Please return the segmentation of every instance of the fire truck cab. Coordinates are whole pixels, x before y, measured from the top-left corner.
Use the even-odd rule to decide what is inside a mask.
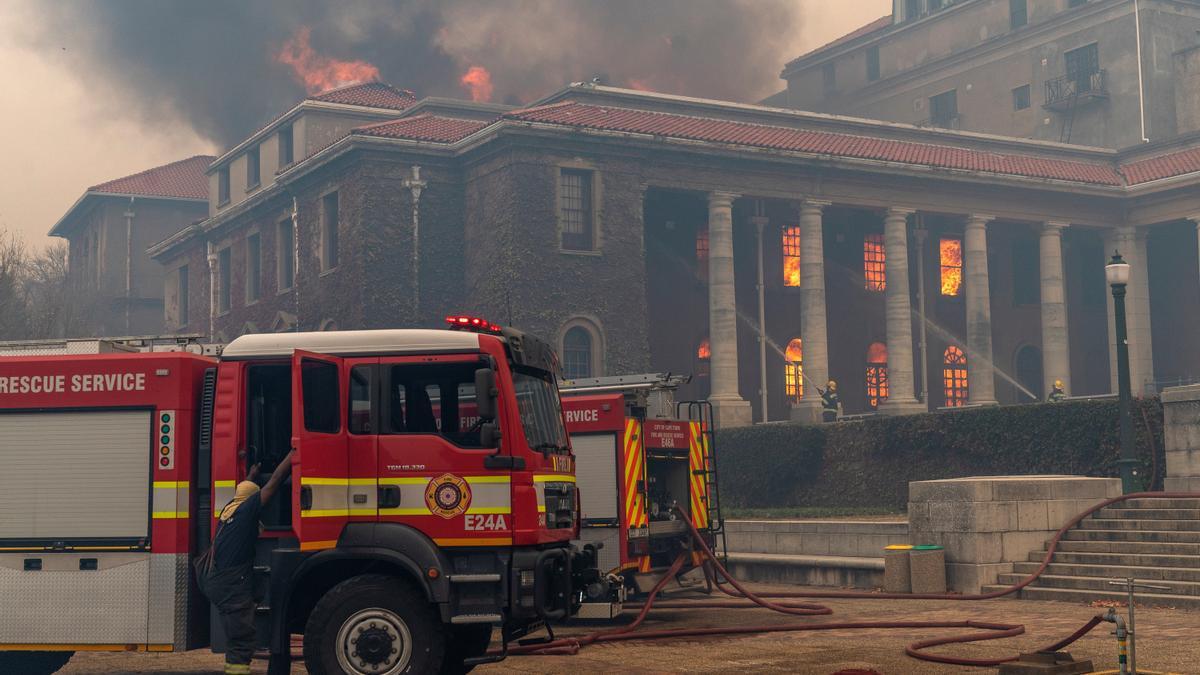
[[[216,359],[182,352],[0,358],[0,671],[53,672],[77,649],[172,651],[224,644],[215,615],[196,590],[189,562],[208,546],[216,516],[255,463],[266,477],[293,450],[293,474],[263,511],[255,571],[260,642],[271,651],[271,672],[287,672],[293,635],[304,635],[304,660],[310,673],[464,672],[475,664],[504,656],[485,656],[494,626],[501,626],[504,645],[547,623],[575,615],[584,602],[609,603],[619,596],[597,571],[594,546],[575,547],[580,525],[574,466],[556,385],[558,361],[549,345],[535,337],[466,317],[451,317],[452,330],[388,330],[249,335],[233,340]]]

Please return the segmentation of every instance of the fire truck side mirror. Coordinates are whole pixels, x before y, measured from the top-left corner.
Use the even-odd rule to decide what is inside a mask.
[[[495,385],[495,371],[490,368],[480,368],[475,371],[475,393],[477,412],[480,419],[485,422],[494,420],[496,416],[496,401],[497,391]],[[485,447],[491,447],[486,442]]]

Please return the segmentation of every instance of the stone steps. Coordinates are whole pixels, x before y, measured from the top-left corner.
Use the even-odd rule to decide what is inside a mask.
[[[1103,519],[1090,517],[1079,523],[1078,528],[1083,529],[1116,530],[1120,529],[1137,530],[1165,530],[1200,531],[1200,520],[1123,518]]]
[[[1068,588],[1080,590],[1105,591],[1121,591],[1121,588],[1111,586],[1110,582],[1117,579],[1112,573],[1101,576],[1084,575],[1080,576],[1068,575],[1044,574],[1035,581],[1031,587],[1038,588]],[[1154,591],[1161,594],[1195,596],[1200,598],[1200,582],[1157,580],[1153,584],[1170,588],[1168,590]],[[1006,586],[1018,583],[1027,577],[1027,575],[1010,573],[999,575],[997,585]]]
[[[1181,543],[1137,540],[1133,541],[1071,541],[1060,541],[1056,550],[1062,552],[1122,553],[1139,554],[1162,554],[1200,556],[1200,543]],[[1043,547],[1048,547],[1048,541]]]
[[[1200,508],[1193,509],[1179,508],[1137,508],[1107,507],[1095,513],[1093,517],[1103,519],[1169,519],[1200,520]]]
[[[1067,552],[1056,552],[1052,561],[1056,563],[1098,565],[1183,567],[1195,569],[1200,568],[1200,555],[1135,554],[1123,553]],[[1034,551],[1029,554],[1029,561],[1041,563],[1045,556],[1045,551]]]
[[[1103,565],[1071,564],[1065,563],[1051,563],[1046,570],[1047,574],[1063,576],[1080,576],[1114,578],[1133,578],[1152,582],[1156,580],[1175,581],[1200,582],[1200,569],[1174,567]],[[1013,573],[1023,579],[1038,569],[1040,562],[1019,562],[1014,564]]]
[[[1023,599],[1046,600],[1075,603],[1090,603],[1097,600],[1116,601],[1124,602],[1127,598],[1127,594],[1120,591],[1098,591],[1062,588],[1049,588],[1027,587],[1014,596]],[[1136,601],[1139,605],[1191,609],[1200,609],[1200,597],[1139,592],[1136,596]],[[984,593],[1002,590],[1007,585],[990,585],[983,588]]]
[[[1172,530],[1149,530],[1145,531],[1131,530],[1109,530],[1073,529],[1065,533],[1062,541],[1140,541],[1174,543],[1200,543],[1200,532]]]
[[[1200,509],[1200,498],[1181,498],[1177,499],[1133,499],[1118,503],[1121,505],[1113,508],[1132,509]]]

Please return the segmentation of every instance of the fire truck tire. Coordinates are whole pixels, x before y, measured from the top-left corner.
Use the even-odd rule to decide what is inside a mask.
[[[321,597],[308,618],[304,635],[304,661],[310,675],[398,675],[402,673],[432,673],[440,669],[444,655],[446,635],[438,614],[422,593],[401,579],[383,575],[362,575],[343,581]]]
[[[49,675],[58,671],[66,665],[72,657],[74,652],[0,652],[0,673],[20,673],[24,675]]]
[[[477,624],[456,626],[452,627],[447,638],[444,660],[442,666],[441,675],[464,675],[474,668],[463,663],[465,659],[484,655],[490,645],[493,629],[490,624]]]

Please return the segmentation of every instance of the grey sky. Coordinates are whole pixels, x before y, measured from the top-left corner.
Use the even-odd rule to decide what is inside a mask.
[[[144,104],[138,113],[123,98],[121,83],[79,69],[79,52],[72,54],[74,39],[46,40],[44,8],[37,3],[13,0],[0,4],[0,63],[5,63],[8,80],[0,90],[0,129],[4,129],[5,162],[0,162],[0,226],[18,232],[37,247],[49,241],[44,235],[88,186],[199,153],[219,154],[216,143],[195,130],[185,116],[170,111],[179,109],[177,101],[165,101],[148,122]],[[800,18],[786,52],[778,54],[777,71],[787,60],[890,12],[891,0],[847,0],[831,3],[821,0],[796,0]],[[63,36],[89,29],[85,26],[63,26]],[[720,45],[723,54],[737,53],[737,45]],[[295,101],[291,98],[278,101],[279,111]],[[402,81],[392,81],[397,86],[412,86]],[[357,54],[340,54],[345,58],[357,58]]]

